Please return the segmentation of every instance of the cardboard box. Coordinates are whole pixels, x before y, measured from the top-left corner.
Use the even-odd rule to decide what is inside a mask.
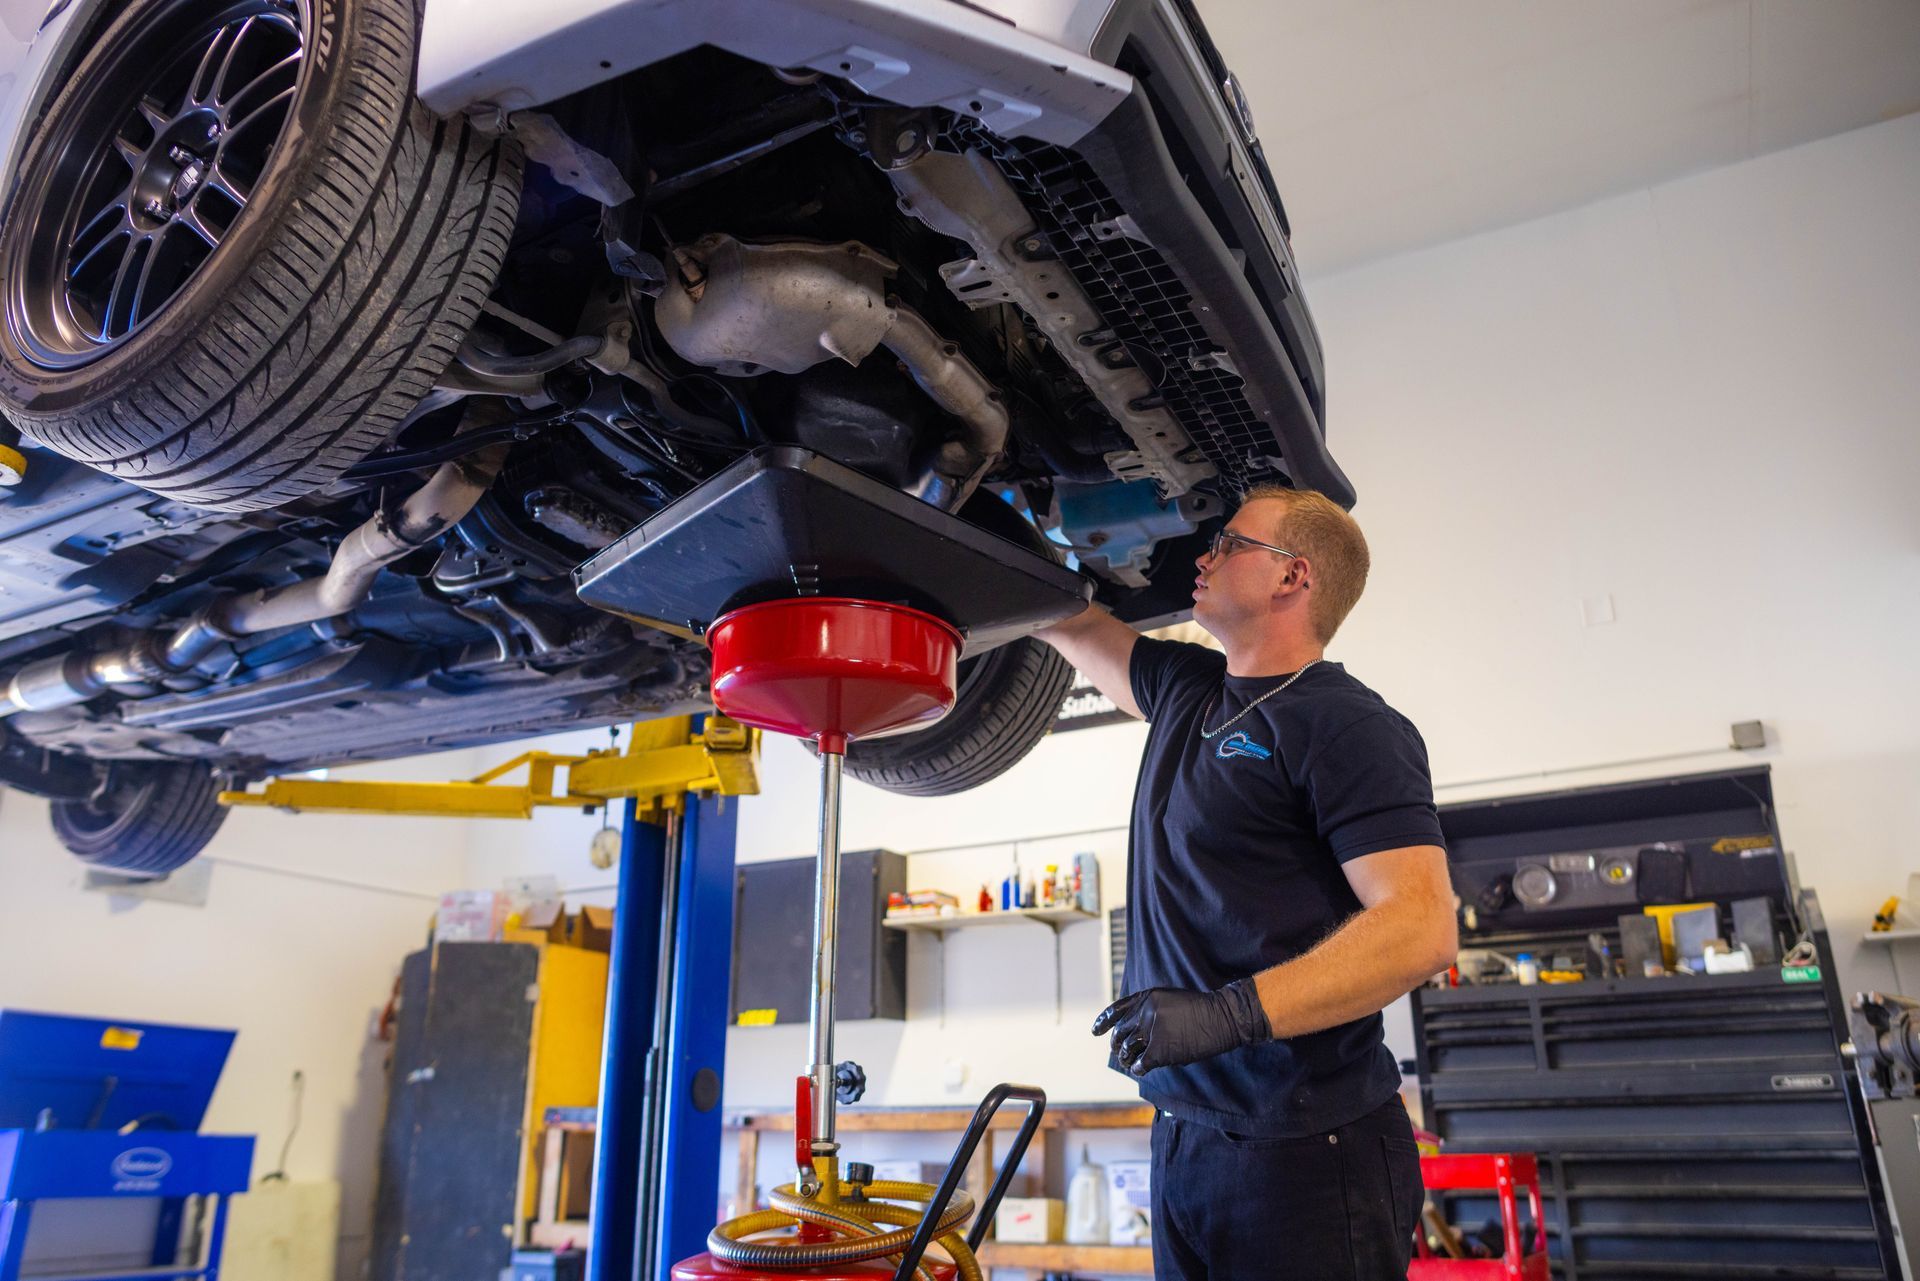
[[[574,945],[593,951],[610,952],[614,913],[612,908],[596,906],[583,906],[576,920],[574,934]]]
[[[1021,1198],[1007,1197],[1002,1200],[995,1216],[995,1236],[998,1241],[1042,1244],[1064,1241],[1065,1202],[1054,1198]]]
[[[567,919],[562,905],[557,901],[543,901],[531,904],[521,911],[509,917],[503,933],[503,941],[541,944],[562,944],[566,942]]]
[[[1143,1245],[1151,1243],[1151,1228],[1150,1161],[1141,1160],[1107,1162],[1109,1186],[1109,1243],[1113,1245]]]
[[[874,1177],[876,1181],[914,1182],[937,1186],[944,1176],[946,1167],[938,1162],[911,1160],[873,1161]]]
[[[488,890],[460,890],[443,893],[435,920],[434,934],[436,943],[463,942],[493,942],[501,940],[508,912],[508,898],[503,892]]]

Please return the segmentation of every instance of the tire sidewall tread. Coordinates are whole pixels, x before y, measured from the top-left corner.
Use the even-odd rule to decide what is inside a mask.
[[[386,440],[440,372],[473,322],[502,263],[517,211],[522,164],[516,147],[482,138],[461,122],[434,119],[412,96],[410,55],[418,24],[411,0],[327,0],[343,27],[334,44],[334,73],[296,104],[298,113],[232,236],[147,330],[73,377],[47,378],[0,332],[0,396],[26,433],[70,457],[199,506],[235,511],[274,506],[312,492]],[[119,21],[137,21],[139,5]]]
[[[185,864],[205,848],[224,822],[228,811],[218,803],[219,783],[210,766],[185,762],[119,767],[123,772],[114,784],[127,792],[125,809],[104,829],[87,832],[69,820],[82,803],[54,801],[50,813],[56,835],[74,856],[94,867],[150,875],[163,875]]]

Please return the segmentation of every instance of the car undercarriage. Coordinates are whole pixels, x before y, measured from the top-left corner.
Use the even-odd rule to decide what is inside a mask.
[[[1284,245],[1233,243],[1235,221],[1177,133],[1178,102],[1143,96],[1080,149],[997,134],[964,112],[890,102],[820,69],[779,69],[703,46],[544,105],[468,126],[519,187],[510,236],[452,356],[373,450],[345,460],[289,501],[265,501],[205,469],[128,469],[75,449],[17,388],[6,396],[19,432],[0,429],[13,484],[0,489],[0,781],[72,806],[100,806],[120,778],[189,766],[225,782],[705,709],[708,666],[702,641],[583,604],[574,568],[754,450],[798,446],[1087,574],[1100,601],[1131,622],[1181,617],[1187,566],[1240,489],[1273,478],[1352,498],[1320,439],[1319,349],[1297,291],[1262,291],[1267,277],[1291,279]],[[1045,646],[1017,636],[962,667],[979,703],[1060,700],[1072,675]],[[138,296],[123,317],[117,286],[103,300],[65,299],[103,349],[142,338],[151,321]],[[917,773],[872,743],[867,776],[903,790],[943,791],[980,781],[981,771]],[[1208,219],[1205,245],[1165,237],[1175,218]],[[1148,199],[1152,166],[1177,188]],[[201,71],[188,69],[182,101],[193,104]],[[199,159],[176,166],[172,200]]]

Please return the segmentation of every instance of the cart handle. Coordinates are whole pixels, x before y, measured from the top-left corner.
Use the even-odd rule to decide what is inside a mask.
[[[894,1275],[893,1281],[909,1281],[916,1271],[978,1145],[1000,1107],[1010,1099],[1024,1102],[1028,1109],[1014,1142],[978,1213],[966,1240],[969,1249],[978,1249],[1041,1121],[1046,1105],[1045,1092],[1037,1087],[1004,1083],[990,1090],[969,1122],[935,1194],[924,1213]]]

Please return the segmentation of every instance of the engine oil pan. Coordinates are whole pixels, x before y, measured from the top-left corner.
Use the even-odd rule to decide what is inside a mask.
[[[728,466],[575,569],[576,593],[588,604],[688,638],[702,637],[710,623],[730,610],[764,601],[805,596],[851,597],[897,603],[932,614],[958,628],[964,639],[962,655],[976,654],[1081,611],[1092,586],[1062,565],[811,451],[795,446],[763,447]]]

